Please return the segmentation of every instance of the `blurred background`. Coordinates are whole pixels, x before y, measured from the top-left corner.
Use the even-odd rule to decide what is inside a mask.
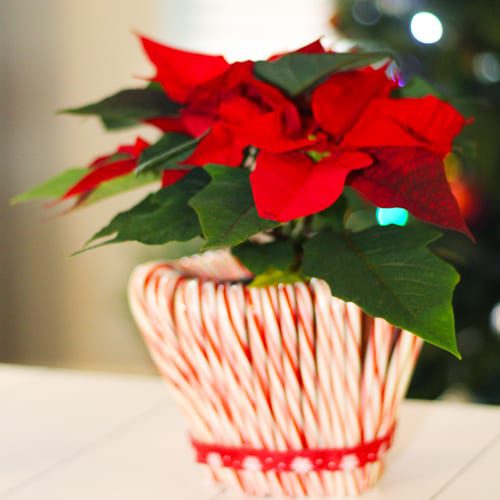
[[[500,101],[500,4],[497,0],[456,1],[392,0],[256,0],[244,3],[231,0],[88,0],[84,2],[57,0],[0,0],[0,236],[0,362],[6,362],[122,372],[155,372],[126,307],[126,282],[132,267],[145,260],[179,254],[181,248],[147,248],[132,244],[108,247],[73,258],[67,257],[116,212],[145,196],[140,191],[58,218],[35,204],[9,207],[9,198],[70,166],[81,166],[139,134],[151,140],[156,134],[149,129],[104,134],[97,120],[55,115],[55,110],[90,102],[128,86],[141,85],[139,78],[152,74],[133,33],[137,31],[182,48],[225,54],[229,60],[264,57],[276,52],[297,47],[323,35],[325,42],[342,51],[354,45],[389,48],[398,53],[404,79],[421,76],[468,116],[476,119],[445,164],[454,193],[477,240],[475,247],[459,236],[448,235],[441,249],[463,274],[455,296],[458,339],[464,358],[461,362],[434,348],[425,346],[409,395],[427,398],[448,397],[500,404],[500,150],[498,146]]]

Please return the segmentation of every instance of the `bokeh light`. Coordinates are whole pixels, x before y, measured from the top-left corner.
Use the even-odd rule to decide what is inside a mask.
[[[429,12],[422,11],[415,14],[410,21],[410,28],[412,36],[419,42],[425,44],[433,44],[438,42],[442,38],[443,32],[443,26],[439,18],[435,15]]]
[[[406,209],[400,208],[377,208],[376,213],[376,217],[377,221],[380,226],[384,226],[392,224],[400,226],[406,225],[408,218],[408,213]]]
[[[411,10],[413,6],[414,0],[377,0],[376,4],[379,10],[380,11],[386,14],[394,16],[400,16],[406,14]]]
[[[497,334],[498,335],[500,335],[500,302],[495,305],[491,311],[490,316],[490,326],[493,332]]]
[[[352,9],[352,13],[355,20],[359,23],[363,25],[370,26],[376,24],[380,19],[381,15],[376,5],[372,1],[366,0],[356,0],[353,5]]]
[[[496,54],[489,52],[483,52],[473,57],[473,70],[477,79],[483,83],[492,84],[500,81],[500,61]]]

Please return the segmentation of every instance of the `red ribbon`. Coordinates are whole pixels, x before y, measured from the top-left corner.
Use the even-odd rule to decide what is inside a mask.
[[[244,447],[230,447],[222,445],[202,443],[192,438],[192,444],[195,449],[198,462],[215,467],[225,467],[236,469],[259,471],[278,471],[302,473],[324,470],[332,471],[343,470],[351,470],[363,466],[368,463],[380,460],[392,444],[395,428],[395,424],[385,436],[372,441],[362,443],[355,447],[343,448],[300,449],[282,451]]]

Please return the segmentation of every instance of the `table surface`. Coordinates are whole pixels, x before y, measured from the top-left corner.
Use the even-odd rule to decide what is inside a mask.
[[[0,365],[0,500],[113,500],[229,500],[237,497],[204,481],[201,469],[194,464],[182,420],[161,380],[155,377],[114,375]],[[500,499],[500,408],[456,403],[406,401],[402,408],[396,444],[389,455],[387,471],[376,489],[362,496],[363,500],[419,500]]]

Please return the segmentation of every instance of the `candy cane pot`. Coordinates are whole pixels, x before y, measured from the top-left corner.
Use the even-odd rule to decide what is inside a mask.
[[[154,360],[188,419],[192,442],[198,461],[206,467],[215,481],[254,495],[299,496],[340,496],[360,494],[374,484],[382,473],[384,457],[392,442],[398,408],[407,388],[421,345],[420,339],[377,318],[370,317],[355,305],[333,297],[327,284],[322,280],[258,288],[247,287],[250,274],[229,252],[218,251],[167,263],[153,263],[139,266],[131,276],[129,293],[132,311]]]

